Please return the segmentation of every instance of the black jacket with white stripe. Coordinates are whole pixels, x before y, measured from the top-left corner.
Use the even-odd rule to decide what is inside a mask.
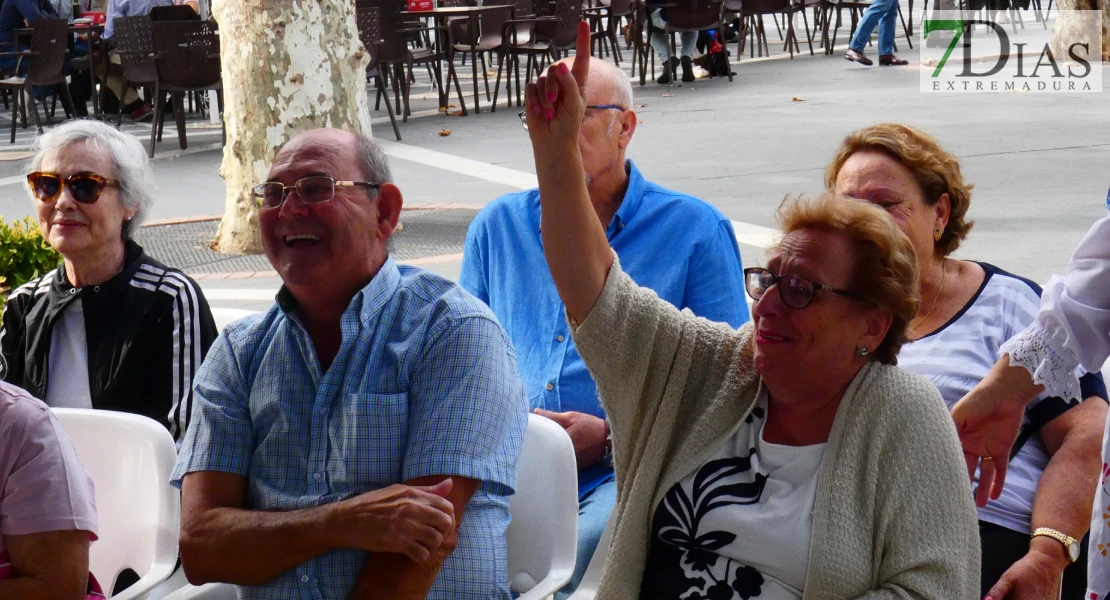
[[[164,424],[177,441],[183,439],[192,406],[192,379],[218,333],[212,315],[198,284],[179,270],[169,268],[146,255],[138,244],[128,241],[124,270],[102,285],[75,288],[68,283],[63,266],[17,289],[8,298],[0,331],[0,349],[6,364],[3,380],[26,389],[37,398],[45,399],[49,380],[49,359],[53,328],[67,305],[77,298],[82,300],[87,346],[89,389],[93,408],[127,412],[146,416]]]

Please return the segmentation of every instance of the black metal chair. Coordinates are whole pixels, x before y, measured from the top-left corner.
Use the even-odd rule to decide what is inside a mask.
[[[188,92],[215,90],[217,94],[218,108],[222,115],[223,101],[219,40],[215,24],[209,21],[154,21],[152,25],[154,48],[154,59],[157,75],[154,84],[154,118],[152,122],[150,156],[154,155],[156,139],[161,140],[162,125],[166,94],[172,95],[174,116],[177,124],[179,144],[182,149],[187,148],[185,127],[184,96]],[[226,144],[226,129],[222,138]]]
[[[200,15],[190,7],[185,5],[173,5],[169,6],[157,6],[152,8],[149,14],[150,21],[195,21],[200,20]]]
[[[378,7],[356,8],[356,19],[359,36],[370,57],[370,63],[367,68],[367,78],[375,82],[377,103],[384,99],[388,113],[397,141],[402,139],[396,122],[394,112],[389,100],[387,87],[388,79],[388,70],[383,69],[378,60],[378,50],[383,42],[381,18],[381,13]]]
[[[772,15],[776,20],[777,27],[777,15],[784,15],[786,23],[786,33],[785,42],[792,60],[795,51],[801,52],[797,34],[793,26],[795,14],[799,12],[805,17],[805,5],[794,0],[743,0],[743,13],[746,23],[746,29],[752,39],[751,53],[758,49],[761,57],[765,49],[769,53],[769,46],[765,30],[763,16]],[[807,29],[807,41],[812,56],[813,48],[808,28],[808,21],[806,21]]]
[[[591,42],[596,45],[595,55],[601,57],[606,50],[612,54],[616,66],[620,67],[620,62],[623,58],[617,36],[621,19],[634,17],[633,0],[604,0],[600,6],[584,9],[583,14],[591,23]],[[634,56],[637,51],[638,44],[633,46]]]
[[[664,32],[670,39],[673,57],[678,55],[673,34],[683,32],[697,32],[715,30],[722,32],[726,31],[724,19],[723,0],[677,0],[674,7],[668,8],[666,14],[666,25]],[[726,70],[730,83],[733,78],[730,61],[728,61],[726,48],[725,52]],[[671,76],[673,81],[677,80],[673,65],[664,65],[672,70]]]
[[[402,107],[402,122],[406,122],[411,113],[409,101],[410,88],[409,78],[404,75],[406,65],[410,73],[414,64],[422,64],[428,66],[438,90],[441,107],[446,104],[449,97],[450,86],[453,81],[463,116],[467,113],[460,83],[454,67],[453,44],[449,27],[413,27],[409,15],[399,14],[389,15],[382,11],[381,43],[378,47],[377,61],[379,65],[388,65],[394,69],[394,90],[396,103]],[[409,35],[430,31],[441,37],[446,42],[436,47],[409,48]],[[446,80],[445,82],[442,65],[445,61],[447,66]],[[397,96],[400,91],[401,97]]]
[[[154,52],[153,32],[151,19],[146,16],[136,16],[132,17],[117,17],[113,23],[115,34],[113,38],[116,44],[115,50],[120,59],[123,81],[119,101],[119,113],[117,117],[117,126],[122,125],[123,105],[128,89],[152,88],[158,77],[156,66],[152,56]]]
[[[39,19],[33,27],[30,50],[25,52],[1,52],[0,56],[18,56],[16,74],[0,81],[0,89],[12,92],[14,97],[11,133],[11,143],[15,143],[16,123],[21,110],[25,110],[28,101],[39,135],[43,132],[34,96],[33,88],[39,86],[55,88],[61,96],[67,119],[75,114],[73,102],[69,92],[64,71],[69,36],[67,19]],[[21,76],[22,66],[23,61],[27,62],[26,74]]]
[[[481,60],[482,74],[488,101],[491,97],[485,56],[487,53],[500,55],[504,44],[504,24],[512,18],[513,6],[505,5],[499,10],[487,11],[480,14],[478,18],[479,30],[476,40],[473,33],[468,30],[466,19],[451,24],[454,43],[454,51],[462,53],[465,62],[465,57],[472,49],[476,50]],[[496,103],[492,103],[490,111],[496,111]],[[499,80],[494,86],[499,86]]]
[[[504,22],[502,29],[503,44],[499,59],[497,79],[493,102],[496,107],[499,85],[503,68],[507,66],[506,81],[507,106],[512,104],[512,93],[511,78],[515,76],[517,106],[521,106],[523,87],[520,82],[520,56],[527,56],[525,85],[531,81],[532,75],[540,76],[548,61],[555,58],[558,52],[574,48],[578,22],[582,19],[581,0],[555,0],[554,15],[546,16],[541,14],[521,17],[522,13],[530,11],[538,13],[550,11],[550,6],[537,7],[527,0],[518,0],[514,12],[514,18]]]

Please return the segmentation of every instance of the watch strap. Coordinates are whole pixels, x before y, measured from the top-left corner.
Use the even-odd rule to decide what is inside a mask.
[[[1040,527],[1033,531],[1031,537],[1038,537],[1040,536],[1049,537],[1058,541],[1065,547],[1065,554],[1071,563],[1075,563],[1077,559],[1072,557],[1071,549],[1073,544],[1078,545],[1078,540],[1064,533],[1054,529],[1046,527]]]

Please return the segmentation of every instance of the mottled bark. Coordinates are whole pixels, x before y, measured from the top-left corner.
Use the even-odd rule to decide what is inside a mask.
[[[250,187],[264,180],[279,147],[295,134],[318,127],[336,127],[370,134],[369,104],[366,92],[365,70],[369,57],[358,39],[353,1],[347,0],[240,0],[218,2],[213,12],[220,25],[227,142],[220,171],[228,189],[225,210],[214,247],[225,254],[261,253],[256,207],[249,196]]]
[[[1095,37],[1101,34],[1101,57],[1103,61],[1110,61],[1110,0],[1058,0],[1055,6],[1063,10],[1093,11],[1102,10],[1102,18],[1101,27],[1096,26],[1088,15],[1059,13],[1053,35],[1053,52],[1055,56],[1068,57],[1068,48],[1071,44],[1087,42],[1091,43],[1093,48],[1098,41]],[[1097,55],[1091,57],[1097,60]]]

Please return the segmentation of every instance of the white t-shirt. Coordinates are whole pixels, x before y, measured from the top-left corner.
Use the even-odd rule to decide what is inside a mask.
[[[949,408],[976,386],[990,371],[998,359],[1000,346],[1034,321],[1039,307],[1041,290],[1036,284],[1003,271],[992,265],[980,263],[987,276],[977,293],[960,312],[941,328],[932,334],[903,346],[898,358],[898,366],[928,378],[938,389]],[[1016,456],[1010,461],[1001,497],[978,509],[978,519],[1029,535],[1033,502],[1040,477],[1050,459],[1039,434],[1029,436]],[[1041,403],[1069,404],[1059,398],[1047,398],[1043,395],[1029,404],[1023,428],[1032,424],[1030,412]],[[1085,374],[1080,380],[1086,394],[1091,395],[1094,376]]]
[[[88,357],[83,308],[81,299],[77,298],[68,305],[55,323],[52,332],[48,368],[49,376],[45,402],[48,406],[66,408],[92,408],[89,380]]]
[[[762,440],[767,407],[767,394],[762,390],[752,413],[702,467],[671,488],[655,511],[651,533],[651,545],[640,598],[676,600],[691,597],[721,599],[800,600],[805,586],[818,473],[827,444],[797,447],[772,444]]]

